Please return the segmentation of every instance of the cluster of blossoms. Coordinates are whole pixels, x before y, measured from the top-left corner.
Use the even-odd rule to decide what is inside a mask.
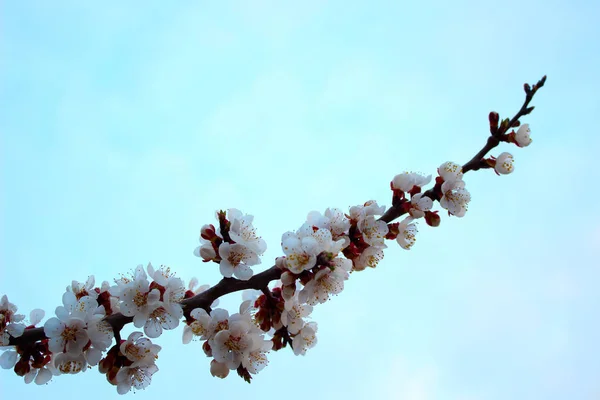
[[[98,365],[101,372],[106,374],[108,381],[116,386],[119,393],[124,393],[133,388],[142,389],[149,385],[152,375],[159,369],[154,365],[160,347],[154,344],[140,332],[135,332],[125,341],[120,340],[110,349],[111,343],[115,338],[113,327],[108,319],[118,313],[123,317],[130,317],[136,327],[143,327],[147,337],[158,337],[164,329],[174,329],[184,314],[180,302],[186,297],[193,296],[207,287],[198,287],[195,278],[190,284],[190,289],[186,292],[181,279],[174,277],[166,266],[156,270],[149,264],[146,271],[140,264],[130,277],[120,277],[112,287],[106,280],[100,287],[94,287],[95,279],[91,275],[85,283],[73,281],[62,295],[62,306],[56,307],[55,316],[45,322],[42,329],[46,338],[34,343],[20,343],[4,352],[0,357],[0,366],[6,369],[13,368],[18,375],[23,376],[26,383],[46,384],[53,376],[81,373],[91,366]],[[38,309],[31,311],[29,325],[23,324],[24,316],[15,313],[17,309],[4,295],[0,304],[1,346],[8,346],[11,338],[19,338],[32,329],[44,318],[44,312]]]
[[[464,171],[492,167],[497,175],[513,172],[513,156],[507,152],[485,159],[479,156],[490,150],[489,144],[463,168],[458,164],[446,161],[437,170],[434,187],[423,193],[423,187],[432,181],[432,176],[409,172],[396,175],[391,182],[392,208],[388,210],[373,200],[350,208],[347,214],[336,208],[327,208],[323,214],[314,210],[297,230],[284,233],[281,239],[282,256],[276,259],[275,266],[254,278],[252,267],[261,263],[260,257],[266,250],[266,244],[253,227],[253,217],[235,209],[217,212],[218,228],[211,224],[202,226],[199,245],[193,253],[205,262],[216,262],[224,279],[213,290],[207,285],[200,286],[194,277],[187,286],[166,267],[138,266],[129,277],[122,276],[112,285],[105,281],[98,288],[92,275],[85,283],[73,281],[62,295],[62,304],[41,327],[36,327],[44,317],[44,312],[38,309],[31,311],[28,326],[24,316],[16,313],[17,307],[4,296],[0,300],[0,346],[5,347],[0,359],[0,368],[11,368],[28,383],[46,384],[54,375],[76,374],[96,365],[120,394],[147,387],[158,370],[156,363],[161,347],[149,340],[161,335],[163,331],[177,328],[183,319],[183,343],[187,344],[196,338],[203,341],[202,350],[210,359],[210,373],[224,379],[232,369],[248,381],[268,364],[268,353],[289,346],[296,355],[303,355],[317,343],[317,324],[309,319],[313,308],[343,291],[345,282],[353,274],[376,266],[383,258],[387,240],[395,240],[401,248],[408,250],[416,243],[416,221],[422,218],[433,228],[440,224],[440,215],[432,209],[435,199],[451,216],[464,217],[471,197],[463,179]],[[514,119],[499,121],[498,113],[490,113],[490,129],[493,140],[514,143],[521,148],[531,144],[529,124],[524,124],[515,132],[506,133],[509,128],[519,126],[518,117],[528,114],[533,108],[525,108],[533,95],[545,82],[545,77],[532,88],[525,84],[526,103]],[[219,296],[248,288],[258,289],[245,292],[238,312],[231,315],[224,309],[217,308]],[[131,333],[126,340],[121,340],[120,331],[129,321],[144,331]],[[390,223],[400,215],[407,215],[401,222]]]
[[[256,374],[268,364],[267,353],[271,350],[273,342],[264,338],[264,333],[254,322],[244,302],[240,308],[240,313],[229,315],[228,311],[223,309],[214,309],[209,313],[201,308],[192,309],[183,333],[183,343],[187,344],[196,336],[205,341],[202,347],[205,354],[213,359],[210,364],[210,371],[213,376],[224,378],[228,375],[230,370],[236,370],[249,381],[249,374]]]
[[[226,213],[220,210],[216,215],[220,225],[218,230],[211,224],[202,226],[200,240],[201,245],[195,249],[194,253],[197,257],[202,257],[205,262],[213,261],[219,263],[221,275],[229,278],[233,276],[241,280],[249,280],[253,275],[253,271],[250,267],[261,263],[259,256],[265,252],[267,247],[266,242],[256,234],[256,229],[252,226],[253,216],[242,214],[239,210],[232,208]]]

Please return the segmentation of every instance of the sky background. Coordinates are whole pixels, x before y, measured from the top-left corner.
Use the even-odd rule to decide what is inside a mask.
[[[599,291],[600,223],[597,182],[600,49],[600,3],[591,1],[440,1],[418,2],[279,1],[145,2],[7,1],[0,6],[0,273],[0,289],[24,314],[39,306],[51,317],[67,284],[94,274],[98,283],[112,279],[142,263],[167,264],[186,280],[196,275],[203,284],[218,282],[218,266],[205,264],[192,255],[202,224],[214,222],[214,210],[234,207],[255,216],[255,225],[270,246],[262,262],[266,269],[279,254],[281,233],[299,228],[309,211],[360,204],[371,199],[390,205],[389,183],[395,174],[408,170],[432,174],[443,161],[467,162],[487,140],[489,110],[509,118],[522,106],[524,82],[534,83],[547,73],[548,83],[534,98],[535,111],[521,121],[531,125],[533,144],[524,150],[504,143],[492,155],[508,150],[515,155],[515,173],[499,178],[488,169],[464,176],[473,199],[464,219],[443,217],[439,229],[421,223],[416,245],[408,253],[392,242],[378,268],[352,275],[341,295],[315,309],[313,317],[319,324],[318,345],[302,358],[285,351],[270,354],[270,365],[248,385],[232,373],[225,381],[211,377],[199,342],[181,345],[181,327],[158,338],[163,347],[151,387],[134,395],[139,399],[191,395],[222,399],[284,396],[287,400],[313,398],[432,400],[600,399]],[[118,397],[117,392],[96,369],[77,376],[60,376],[44,387],[26,384],[10,371],[0,371],[0,388],[5,398],[58,398],[72,392],[89,400]],[[241,298],[235,293],[221,303],[234,312]]]

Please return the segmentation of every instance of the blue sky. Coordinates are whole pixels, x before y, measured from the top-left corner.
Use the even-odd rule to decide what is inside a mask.
[[[83,2],[70,1],[4,2],[0,16],[1,291],[24,312],[40,306],[52,314],[66,285],[94,273],[97,281],[110,280],[142,263],[169,264],[184,280],[196,276],[204,283],[217,283],[219,268],[201,263],[193,254],[201,224],[213,222],[214,210],[235,207],[255,216],[255,225],[270,246],[263,260],[265,268],[280,254],[280,235],[301,225],[309,211],[348,207],[371,199],[390,204],[389,180],[404,169],[432,173],[443,161],[465,162],[485,143],[488,111],[511,117],[523,100],[522,84],[548,75],[547,86],[534,98],[535,111],[523,121],[531,124],[533,144],[524,150],[505,144],[494,152],[509,151],[515,155],[515,173],[501,178],[486,170],[464,176],[473,199],[464,219],[443,218],[441,227],[433,229],[421,223],[416,245],[408,252],[391,245],[378,269],[354,274],[341,295],[314,310],[313,317],[319,324],[319,344],[303,358],[279,351],[250,386],[233,375],[222,381],[211,377],[200,345],[181,345],[181,331],[167,332],[159,339],[163,349],[151,387],[135,397],[154,398],[191,393],[217,399],[254,398],[281,391],[287,399],[366,398],[417,400],[596,399],[600,396],[599,304],[600,215],[595,207],[597,172],[600,50],[599,3],[589,1],[417,2],[267,1],[227,2]],[[62,376],[43,387],[28,386],[8,370],[0,373],[3,396],[58,396],[72,390],[92,399],[118,396],[101,374],[91,370],[79,376]],[[236,293],[222,303],[233,310],[240,299]]]

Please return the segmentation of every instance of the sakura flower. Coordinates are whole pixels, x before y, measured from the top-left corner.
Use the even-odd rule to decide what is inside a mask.
[[[404,249],[409,250],[414,244],[416,240],[415,236],[418,231],[416,225],[412,223],[413,218],[408,217],[403,220],[399,225],[399,233],[396,239],[399,245]]]
[[[410,207],[408,213],[414,218],[420,218],[425,216],[425,212],[431,210],[433,203],[432,199],[428,197],[423,195],[422,193],[418,193],[411,197]]]
[[[261,371],[264,367],[268,365],[267,353],[272,349],[273,343],[271,340],[265,340],[259,337],[259,340],[253,340],[252,346],[248,352],[247,356],[242,358],[242,366],[248,370],[252,374],[256,374]],[[212,364],[211,369],[212,371]]]
[[[67,291],[72,292],[75,296],[77,300],[85,296],[88,296],[94,299],[98,298],[98,293],[94,290],[95,280],[94,276],[92,275],[88,277],[86,282],[84,283],[73,280],[71,285],[67,287]]]
[[[449,161],[442,164],[438,169],[438,174],[447,182],[452,182],[458,180],[462,180],[463,175],[461,166],[455,163]]]
[[[395,176],[392,181],[392,188],[398,190],[405,192],[411,191],[416,186],[420,188],[426,185],[431,181],[432,175],[426,176],[416,173],[409,172],[405,172]]]
[[[211,346],[214,358],[217,362],[225,363],[229,369],[235,369],[241,364],[242,358],[252,344],[252,339],[249,333],[251,325],[246,321],[242,319],[235,320],[231,319],[229,323],[228,329],[221,330],[215,335],[213,343]]]
[[[365,242],[372,246],[377,247],[384,248],[387,246],[384,244],[385,236],[389,230],[386,222],[379,220],[375,220],[374,216],[371,215],[364,218],[360,224],[359,222],[359,228],[363,235]]]
[[[74,318],[62,316],[63,320],[55,317],[48,319],[44,325],[44,332],[49,339],[48,346],[49,350],[54,353],[58,353],[67,352],[74,355],[80,354],[88,343],[89,339],[86,329],[86,322],[78,318]]]
[[[80,299],[73,305],[70,302],[70,296],[64,296],[63,299],[66,299],[65,306],[60,306],[56,308],[56,317],[48,319],[44,325],[44,332],[48,338],[48,348],[53,353],[59,353],[63,352],[75,355],[80,354],[89,341],[89,337],[86,329],[88,319],[92,318],[92,313],[97,307],[97,302],[86,295]],[[66,294],[74,295],[67,291]]]
[[[122,367],[116,375],[117,391],[120,394],[124,394],[130,391],[132,387],[139,390],[144,389],[150,385],[151,381],[152,375],[158,371],[158,367],[154,364],[148,365],[138,366],[134,365],[127,367]]]
[[[144,326],[150,314],[155,308],[159,306],[160,296],[160,291],[157,289],[150,290],[150,285],[147,279],[147,276],[143,270],[139,273],[139,265],[135,279],[122,287],[120,296],[119,297],[121,301],[120,305],[121,313],[126,316],[133,316],[134,325],[138,328]]]
[[[357,271],[361,271],[369,267],[374,268],[377,266],[378,262],[382,260],[384,256],[384,251],[380,248],[370,246],[361,253],[359,257],[353,260],[354,265],[353,269]]]
[[[323,216],[320,212],[314,211],[310,212],[307,217],[307,223],[311,226],[315,226],[318,228],[326,229],[330,231],[334,239],[338,239],[345,235],[347,235],[351,224],[349,220],[341,210],[336,208],[327,208]]]
[[[230,223],[230,229],[229,234],[232,240],[247,247],[258,255],[262,254],[266,251],[267,245],[265,241],[261,237],[257,236],[256,231],[252,224],[253,220],[253,215],[243,215],[241,211],[232,208],[228,210],[228,215]]]
[[[507,152],[502,152],[496,159],[495,170],[497,174],[508,174],[512,173],[514,168],[513,163],[514,160],[511,154]]]
[[[143,326],[144,328],[144,333],[151,338],[155,338],[161,335],[163,330],[171,330],[175,328],[179,325],[179,321],[183,316],[183,311],[181,307],[168,307],[160,305],[150,312]],[[134,326],[135,324],[135,316],[134,318]]]
[[[9,344],[10,337],[19,337],[24,333],[25,325],[19,322],[24,320],[25,316],[20,314],[15,314],[18,308],[13,304],[9,302],[7,296],[3,295],[0,301],[0,346],[8,346]]]
[[[252,251],[246,246],[239,244],[222,243],[219,248],[219,252],[222,259],[220,263],[220,271],[223,276],[229,278],[235,275],[235,277],[241,280],[248,280],[252,277],[253,272],[250,266],[260,264],[260,260],[256,253]]]
[[[317,324],[314,322],[308,322],[302,329],[298,334],[293,337],[292,344],[293,350],[295,355],[305,355],[307,350],[314,347],[317,342],[316,334],[317,330]]]
[[[282,247],[283,251],[286,255],[286,264],[288,269],[293,273],[298,274],[305,270],[312,268],[316,262],[316,257],[319,251],[319,243],[313,236],[300,237],[292,232],[287,232],[282,237]]]
[[[104,315],[100,314],[94,314],[87,322],[87,333],[93,347],[104,351],[110,346],[112,341],[114,338],[114,333],[111,325],[104,319]]]
[[[313,305],[319,303],[323,303],[328,300],[330,295],[338,295],[344,288],[344,281],[348,279],[348,272],[351,267],[351,260],[339,259],[339,266],[333,269],[328,268],[324,268],[317,272],[313,278],[305,286],[299,294],[299,302],[306,303]]]
[[[526,147],[531,144],[532,140],[530,137],[530,132],[529,124],[524,124],[520,126],[515,135],[515,139],[516,143],[519,147]]]
[[[351,207],[349,211],[351,219],[356,221],[360,224],[363,219],[369,216],[376,215],[384,215],[386,206],[378,206],[377,201],[371,200],[364,203],[364,205]]]
[[[200,308],[194,308],[190,314],[190,315],[194,320],[188,325],[184,326],[183,343],[185,344],[189,343],[192,339],[194,335],[199,337],[204,340],[208,340],[214,332],[215,325],[211,317],[204,309]]]
[[[73,353],[60,353],[53,358],[53,362],[56,369],[59,373],[66,374],[76,374],[86,369],[87,363],[83,354]]]
[[[442,186],[443,196],[440,201],[440,205],[445,209],[447,209],[449,213],[458,217],[463,217],[466,213],[468,204],[471,198],[470,194],[466,188],[465,190],[465,183],[461,180],[454,180],[456,181],[446,182]]]
[[[288,328],[288,333],[294,334],[298,333],[302,328],[304,326],[304,322],[303,318],[307,317],[312,312],[313,308],[311,305],[301,304],[298,301],[298,297],[296,296],[291,299],[285,302],[285,308],[281,315],[281,323]]]
[[[129,335],[127,340],[120,344],[119,350],[126,358],[134,363],[134,365],[152,365],[158,357],[158,353],[161,351],[161,346],[152,343],[150,339],[143,337],[142,332],[134,332]]]

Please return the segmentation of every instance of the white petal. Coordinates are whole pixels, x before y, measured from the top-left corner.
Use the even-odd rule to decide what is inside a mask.
[[[249,280],[253,275],[253,272],[251,268],[246,265],[241,264],[237,266],[234,271],[234,275],[239,279],[245,281]]]
[[[144,326],[144,333],[150,338],[155,338],[159,337],[162,333],[163,328],[161,326],[157,321],[153,319],[148,319],[150,320],[147,320]]]
[[[220,263],[220,272],[223,276],[228,278],[232,277],[232,276],[234,272],[234,268],[230,263],[223,259]]]
[[[102,351],[94,347],[90,347],[87,351],[85,355],[88,364],[94,366],[98,364],[98,363],[101,359],[103,355]]]
[[[125,394],[129,392],[131,388],[131,383],[129,380],[125,380],[117,385],[117,388],[118,394]]]
[[[53,317],[53,318],[48,319],[44,325],[44,333],[45,333],[47,337],[54,337],[58,336],[63,332],[65,328],[65,324],[57,318]]]
[[[7,332],[12,336],[16,338],[16,337],[20,337],[23,333],[25,329],[25,325],[21,324],[9,324],[6,329]]]
[[[45,315],[45,311],[41,309],[35,309],[31,311],[30,316],[30,323],[31,325],[35,325],[39,323],[43,319]]]
[[[13,368],[17,361],[17,352],[12,350],[8,350],[3,352],[0,356],[0,366],[4,369],[8,369]]]
[[[77,299],[74,293],[70,291],[68,291],[63,294],[62,299],[63,305],[69,310],[71,310],[73,306],[74,307],[77,302]]]
[[[37,385],[41,385],[45,384],[49,381],[50,381],[52,377],[52,373],[47,369],[43,368],[39,370],[39,371],[36,378],[35,377],[35,382]]]
[[[34,378],[37,376],[38,372],[36,369],[31,369],[24,377],[24,382],[27,384],[31,384],[29,383],[33,382]]]
[[[184,345],[190,343],[193,337],[193,333],[191,329],[188,325],[185,325],[184,327],[182,340]]]

